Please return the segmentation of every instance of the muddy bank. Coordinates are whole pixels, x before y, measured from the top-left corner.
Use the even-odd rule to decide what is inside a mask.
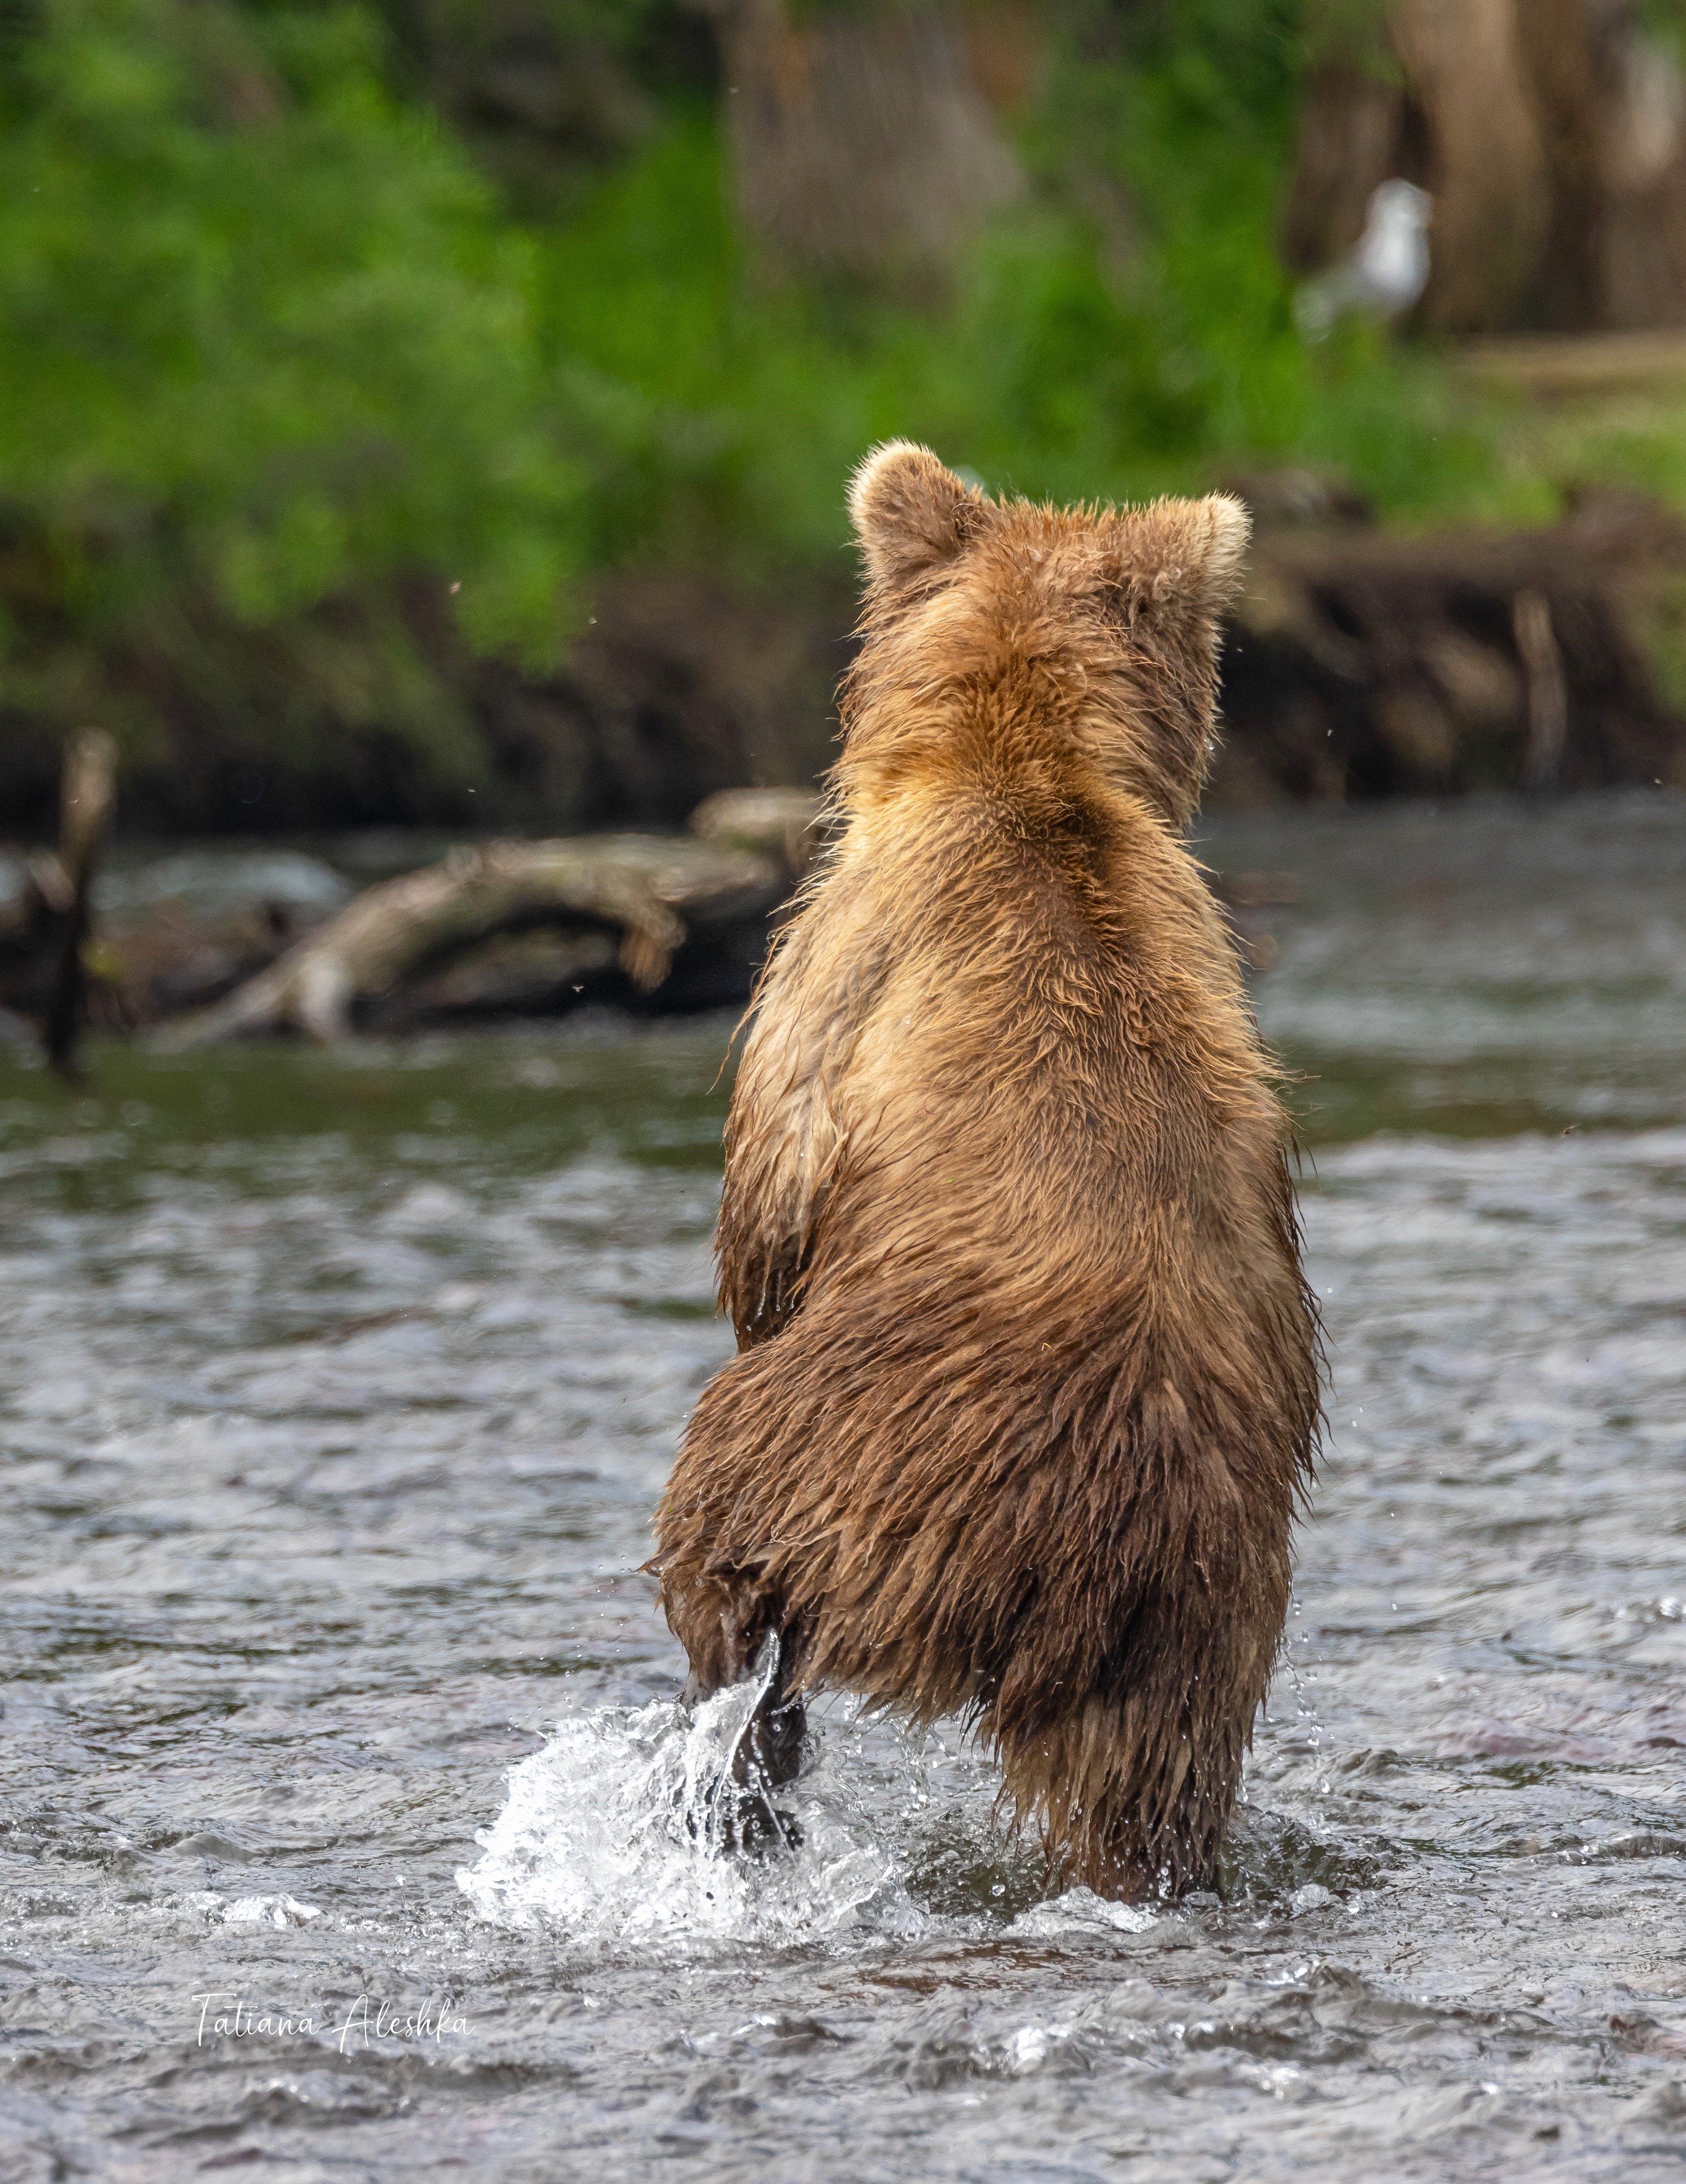
[[[626,574],[598,588],[564,667],[545,677],[467,655],[454,634],[443,586],[417,581],[383,615],[344,602],[281,638],[205,626],[186,652],[83,662],[88,716],[115,727],[123,752],[119,827],[131,839],[398,827],[547,837],[614,829],[674,830],[706,796],[737,785],[811,785],[834,754],[836,685],[852,654],[853,578],[842,560],[760,593],[706,574]],[[1686,784],[1686,522],[1649,501],[1607,493],[1586,496],[1554,527],[1511,535],[1453,531],[1405,539],[1372,526],[1355,495],[1298,472],[1237,480],[1258,525],[1247,588],[1228,628],[1224,682],[1226,743],[1208,800],[1213,809],[1503,788]],[[58,733],[17,705],[0,709],[0,841],[51,838],[58,798]]]
[[[1306,480],[1301,524],[1281,481],[1254,497],[1260,523],[1246,585],[1227,634],[1223,688],[1226,738],[1207,802],[1213,809],[1521,788],[1548,793],[1621,786],[1686,785],[1686,525],[1655,504],[1628,494],[1587,494],[1551,529],[1507,534],[1450,532],[1405,538],[1379,532]]]
[[[797,573],[771,595],[704,573],[651,572],[604,581],[587,602],[562,666],[548,675],[471,655],[459,640],[443,579],[415,579],[387,599],[339,599],[281,631],[241,631],[186,600],[155,650],[134,644],[52,660],[35,678],[48,694],[73,685],[76,713],[111,727],[122,751],[119,828],[131,840],[431,827],[536,836],[622,828],[676,829],[705,797],[729,787],[811,783],[833,756],[834,689],[851,654],[852,574],[842,565],[825,581]],[[0,844],[51,840],[56,828],[62,727],[69,701],[30,708],[21,676],[0,697]],[[0,608],[11,604],[0,569]]]
[[[337,1033],[557,1013],[596,1000],[639,1013],[743,1002],[778,910],[810,854],[815,780],[832,751],[832,689],[848,655],[843,606],[751,604],[709,580],[642,577],[605,590],[565,675],[542,683],[483,665],[473,670],[497,766],[472,795],[348,796],[349,778],[272,766],[226,845],[192,847],[193,827],[236,808],[243,775],[200,763],[186,771],[131,760],[119,785],[119,832],[145,835],[170,813],[180,846],[170,857],[120,846],[95,892],[93,937],[81,956],[81,1018],[94,1029],[136,1030],[225,1004],[230,1028]],[[1622,786],[1654,793],[1686,789],[1686,522],[1635,496],[1587,495],[1555,526],[1527,533],[1398,538],[1371,526],[1360,503],[1310,476],[1277,473],[1238,482],[1259,525],[1246,585],[1226,632],[1223,739],[1206,802],[1210,812],[1521,789],[1540,798]],[[48,852],[0,847],[0,1027],[31,1039],[52,1014],[74,891]],[[356,914],[376,936],[323,957],[314,936],[367,889]],[[58,778],[14,806],[5,832],[44,831],[60,800]],[[1254,968],[1268,970],[1271,944],[1234,898],[1238,936]],[[250,842],[261,820],[284,816],[298,827],[291,841]],[[378,890],[432,863],[440,872],[412,898]],[[739,812],[737,837],[710,832],[726,809]],[[25,744],[0,746],[15,779]],[[397,822],[343,832],[347,815]],[[336,831],[302,831],[326,809]],[[58,760],[44,742],[30,764]]]

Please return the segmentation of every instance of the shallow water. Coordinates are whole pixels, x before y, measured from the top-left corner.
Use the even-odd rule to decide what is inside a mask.
[[[1242,912],[1281,952],[1257,987],[1263,1021],[1300,1077],[1310,1260],[1332,1336],[1331,1428],[1283,1669],[1257,1739],[1225,1898],[1138,1911],[1044,1894],[1035,1859],[998,1831],[990,1769],[954,1736],[914,1742],[832,1708],[796,1805],[802,1847],[758,1866],[710,1859],[674,1816],[732,1725],[676,1717],[681,1663],[637,1566],[679,1424],[729,1344],[710,1307],[707,1239],[717,1184],[721,1019],[631,1028],[581,1019],[544,1033],[323,1055],[267,1049],[175,1059],[111,1049],[80,1099],[0,1056],[0,1425],[9,1486],[0,1560],[9,1659],[0,1773],[0,2177],[178,2178],[236,2165],[302,2178],[698,2176],[787,2180],[1678,2176],[1686,2151],[1686,807],[1661,799],[1266,817],[1213,829],[1210,861],[1299,900]]]

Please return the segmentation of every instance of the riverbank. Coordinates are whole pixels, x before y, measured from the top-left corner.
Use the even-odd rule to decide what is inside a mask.
[[[1225,730],[1206,804],[1215,811],[1500,789],[1686,785],[1686,520],[1633,493],[1583,491],[1552,526],[1516,532],[1456,529],[1406,535],[1375,526],[1362,499],[1316,473],[1278,470],[1235,478],[1256,522],[1245,588],[1227,627],[1222,696]],[[471,653],[453,635],[443,591],[417,582],[405,611],[455,725],[431,741],[331,705],[311,677],[248,660],[240,705],[209,706],[136,655],[109,668],[149,684],[152,729],[122,757],[116,824],[129,840],[441,828],[470,835],[676,830],[708,795],[744,786],[812,788],[836,754],[835,688],[852,655],[853,577],[843,557],[774,591],[682,571],[623,575],[598,586],[564,666],[542,676]],[[0,741],[0,842],[48,838],[56,822],[59,741],[46,719],[14,711]],[[334,641],[356,649],[355,622]]]

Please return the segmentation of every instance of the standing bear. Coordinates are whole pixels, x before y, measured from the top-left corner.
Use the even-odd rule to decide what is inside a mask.
[[[918,1723],[965,1714],[997,1752],[1016,1814],[1038,1825],[1057,1877],[1128,1898],[1210,1885],[1286,1616],[1294,1503],[1309,1479],[1319,1416],[1318,1329],[1298,1256],[1289,1140],[1225,928],[1184,843],[1213,738],[1218,620],[1247,543],[1245,511],[1223,495],[1119,512],[993,501],[913,444],[889,443],[860,466],[849,499],[869,580],[862,649],[844,688],[835,843],[765,970],[731,1109],[717,1258],[740,1351],[702,1393],[659,1513],[655,1569],[698,1697],[777,1661],[733,1767],[747,1802],[796,1772],[806,1693],[841,1687]]]

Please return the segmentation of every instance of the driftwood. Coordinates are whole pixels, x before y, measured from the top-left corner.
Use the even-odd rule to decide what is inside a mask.
[[[569,1006],[589,1000],[636,1001],[637,990],[620,967],[618,936],[610,930],[541,928],[498,933],[395,989],[367,1007],[367,1022],[373,1033],[403,1034],[418,1029],[561,1014]]]
[[[614,836],[546,842],[500,842],[453,851],[442,863],[374,887],[221,1003],[175,1026],[165,1037],[172,1046],[286,1031],[329,1042],[348,1032],[359,1011],[492,937],[547,926],[618,934],[617,961],[637,990],[648,994],[663,983],[692,924],[723,923],[771,911],[788,888],[789,873],[781,860],[682,838]]]
[[[118,990],[94,962],[92,887],[114,804],[115,746],[103,731],[86,730],[71,736],[64,747],[61,782],[61,833],[58,853],[41,850],[30,856],[12,898],[0,905],[0,1011],[19,1037],[39,1036],[53,1067],[66,1078],[75,1079],[80,1036],[91,1017],[101,1028],[120,1028],[126,1020]]]
[[[45,1021],[44,1042],[49,1062],[60,1075],[73,1080],[78,1076],[77,1050],[84,1020],[87,953],[92,939],[92,889],[99,856],[109,829],[114,801],[116,750],[113,738],[103,730],[86,729],[71,737],[65,748],[62,788],[59,865],[68,897],[58,967]]]
[[[746,850],[782,860],[793,882],[805,872],[821,846],[824,822],[824,800],[811,790],[791,788],[725,789],[705,800],[689,816],[688,830],[699,839],[715,847]]]

